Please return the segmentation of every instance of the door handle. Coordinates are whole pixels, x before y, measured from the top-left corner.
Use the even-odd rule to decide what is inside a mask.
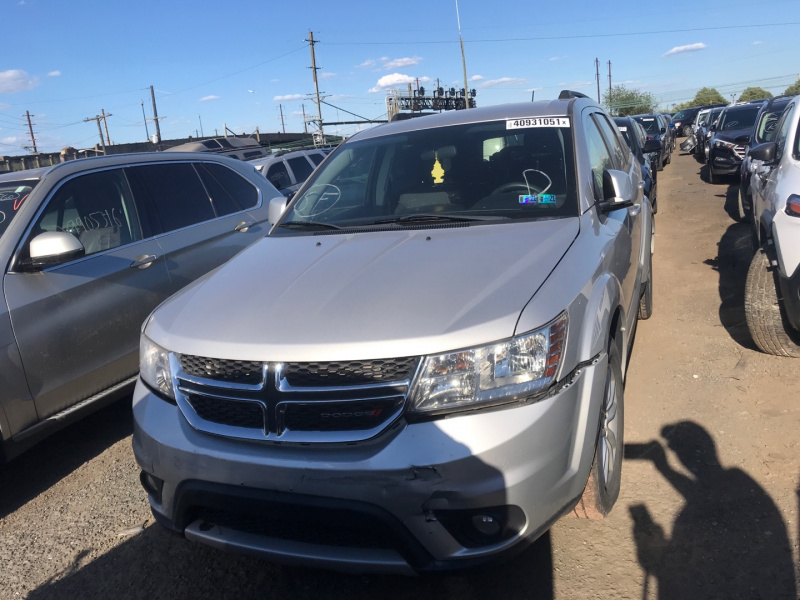
[[[235,226],[234,231],[241,232],[246,232],[252,224],[242,221],[244,222],[241,222]]]
[[[143,269],[148,267],[157,259],[157,255],[140,255],[131,263],[130,268],[136,268]]]

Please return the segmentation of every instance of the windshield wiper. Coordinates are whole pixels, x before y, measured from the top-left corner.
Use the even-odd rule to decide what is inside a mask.
[[[307,229],[332,229],[337,230],[342,229],[342,227],[328,223],[313,221],[287,221],[289,222],[280,223],[277,227],[300,230]]]
[[[437,214],[418,213],[373,221],[369,223],[370,225],[389,224],[395,224],[425,222],[461,222],[478,221],[498,219],[503,219],[507,217],[491,216],[493,217],[479,216],[472,216]]]

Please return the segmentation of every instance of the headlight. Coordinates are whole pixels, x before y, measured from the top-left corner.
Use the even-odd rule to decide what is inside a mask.
[[[734,148],[735,144],[733,143],[720,140],[716,140],[714,145],[718,148],[726,148],[730,149]]]
[[[143,381],[156,392],[169,399],[175,401],[175,394],[170,366],[168,351],[156,344],[143,333],[140,338],[140,375]]]
[[[559,317],[539,330],[521,335],[505,341],[481,347],[427,357],[411,391],[410,407],[412,412],[427,414],[440,414],[511,402],[543,391],[554,381],[558,373],[562,358],[567,329],[567,315],[563,312]]]

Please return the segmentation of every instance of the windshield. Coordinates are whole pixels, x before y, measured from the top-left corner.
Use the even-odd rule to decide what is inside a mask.
[[[6,181],[0,182],[0,238],[3,235],[25,200],[38,181],[26,180],[28,181]]]
[[[773,141],[775,133],[775,127],[784,109],[789,101],[782,103],[777,103],[771,107],[771,109],[762,113],[755,131],[755,138],[757,143]]]
[[[752,128],[755,124],[755,120],[761,106],[754,105],[747,107],[728,109],[721,115],[719,124],[717,128],[718,131],[726,131]]]
[[[684,109],[675,114],[672,118],[673,121],[688,119],[693,117],[699,111],[696,109]]]
[[[507,120],[434,128],[350,142],[340,146],[292,203],[279,227],[285,229],[357,227],[384,223],[388,226],[428,220],[480,220],[533,219],[579,215],[575,185],[572,134],[568,117]]]
[[[645,130],[647,134],[652,135],[656,135],[661,133],[660,128],[661,130],[658,120],[654,117],[637,117],[636,120],[641,123]]]

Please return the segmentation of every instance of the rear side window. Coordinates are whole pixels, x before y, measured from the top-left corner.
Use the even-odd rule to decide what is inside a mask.
[[[623,147],[619,139],[606,116],[600,113],[594,113],[593,117],[596,121],[614,158],[614,161],[618,168],[627,170],[630,163],[629,158],[631,155],[627,148]]]
[[[200,163],[196,165],[199,174],[212,200],[213,205],[218,217],[254,207],[258,204],[258,193],[256,188],[247,180],[227,167],[212,163]]]
[[[47,231],[64,231],[73,235],[81,242],[87,255],[113,249],[142,239],[137,212],[124,174],[120,168],[81,175],[65,182],[53,195],[33,229],[31,237]]]
[[[280,160],[269,167],[266,173],[266,177],[279,191],[288,187],[292,184],[286,165]]]
[[[297,157],[288,159],[286,159],[293,172],[298,183],[304,182],[313,171],[313,167],[304,156]]]
[[[324,159],[325,157],[323,154],[319,153],[312,153],[307,156],[309,157],[314,164],[318,166]]]
[[[188,163],[176,163],[172,164],[157,164],[132,167],[127,170],[135,194],[147,206],[148,212],[156,222],[160,224],[162,232],[168,232],[213,219],[215,215],[210,199],[193,166]]]

